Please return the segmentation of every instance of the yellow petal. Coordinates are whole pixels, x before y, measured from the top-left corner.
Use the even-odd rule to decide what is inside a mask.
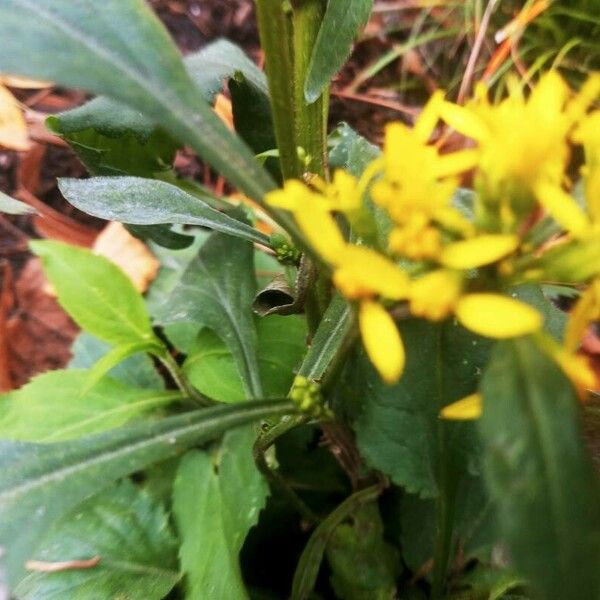
[[[335,284],[346,297],[353,299],[363,298],[368,296],[379,295],[389,299],[398,300],[407,298],[409,287],[409,279],[406,273],[393,262],[371,249],[363,246],[346,245],[343,253],[337,263],[338,267],[333,278]]]
[[[28,142],[27,129],[26,123],[17,101],[15,97],[4,87],[0,84],[0,145],[10,149],[20,151],[27,150],[29,146]]]
[[[465,327],[478,334],[488,337],[502,339],[527,335],[540,329],[543,324],[542,315],[532,307],[520,301],[497,294],[489,293],[474,293],[463,296],[458,302],[455,313],[458,319]]]
[[[600,312],[600,278],[592,283],[584,293],[580,297],[571,311],[565,332],[565,340],[564,344],[567,352],[575,352],[579,346],[585,332],[590,324],[597,319]]]
[[[401,376],[405,363],[405,355],[403,343],[396,325],[390,315],[379,303],[372,301],[364,301],[360,303],[359,314],[359,326],[364,347],[371,361],[384,381],[389,384],[395,383]]]
[[[431,97],[421,112],[414,125],[413,132],[416,137],[421,143],[426,144],[431,136],[440,117],[439,114],[439,110],[445,94],[441,90],[437,90]]]
[[[479,393],[470,395],[445,407],[440,412],[440,417],[450,420],[471,420],[478,419],[482,413],[482,399]]]
[[[540,182],[535,187],[534,191],[537,199],[540,203],[557,223],[567,231],[578,237],[584,236],[590,230],[591,224],[589,219],[585,213],[573,198],[559,187],[548,183]]]
[[[447,267],[458,269],[469,269],[493,263],[511,253],[518,247],[519,239],[517,235],[493,234],[485,234],[471,239],[449,244],[444,249],[441,256],[440,262]]]
[[[468,171],[477,166],[480,156],[479,150],[468,149],[445,154],[440,156],[436,163],[436,176],[442,178],[459,174]]]
[[[555,359],[565,374],[570,379],[576,390],[579,397],[583,399],[587,394],[587,392],[596,390],[598,386],[598,381],[595,372],[591,367],[589,361],[585,356],[577,354],[572,354],[565,351],[555,354]]]
[[[335,220],[328,212],[307,204],[301,208],[297,209],[294,214],[297,223],[309,244],[315,251],[320,256],[327,262],[333,265],[337,264],[347,248],[347,245]]]
[[[448,102],[444,102],[440,108],[440,115],[443,120],[454,129],[460,133],[477,141],[483,141],[490,137],[490,132],[484,121],[471,110],[467,108]]]

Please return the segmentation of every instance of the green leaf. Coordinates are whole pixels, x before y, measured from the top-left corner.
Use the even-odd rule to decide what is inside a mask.
[[[227,129],[203,98],[201,92],[187,73],[177,49],[158,19],[143,0],[108,0],[103,3],[101,16],[94,0],[81,0],[75,3],[58,0],[4,0],[0,5],[0,37],[3,41],[3,50],[0,56],[0,71],[55,81],[70,87],[78,87],[111,97],[130,106],[161,125],[179,141],[190,144],[203,158],[249,196],[259,201],[274,184],[264,169],[260,167],[245,144]],[[31,50],[24,54],[23,47]]]
[[[95,598],[126,598],[130,600],[162,600],[180,579],[176,556],[177,544],[168,521],[168,517],[162,506],[140,491],[127,479],[115,486],[85,502],[54,525],[40,547],[32,557],[36,560],[51,563],[100,557],[100,564],[90,569],[76,569],[53,573],[29,573],[16,588],[15,593],[21,600],[49,600],[53,598],[80,600]]]
[[[506,542],[516,571],[531,581],[542,597],[548,600],[584,600],[598,597],[600,588],[600,486],[582,439],[581,417],[575,391],[558,366],[528,338],[498,344],[483,379],[484,413],[479,425],[485,448],[485,473],[490,493],[497,506],[502,536]]]
[[[294,373],[305,351],[306,324],[304,318],[295,315],[286,317],[274,316],[262,318],[257,320],[259,370],[266,397],[283,397],[288,393],[294,377]],[[209,329],[204,329],[200,333],[184,364],[184,371],[194,386],[204,395],[221,402],[237,402],[246,399],[242,380],[239,374],[233,357],[222,340]]]
[[[191,262],[173,291],[162,316],[162,322],[190,321],[198,326],[205,326],[213,330],[226,344],[234,358],[241,374],[245,392],[250,398],[263,396],[257,354],[257,335],[251,308],[256,291],[256,282],[254,272],[254,250],[251,243],[221,234],[213,234],[202,247],[197,257]]]
[[[162,181],[132,177],[96,177],[89,179],[59,179],[60,190],[69,202],[86,213],[102,218],[135,225],[178,224],[197,225],[262,244],[269,245],[269,237],[250,226],[215,209],[208,203],[197,196],[193,196],[173,185]]]
[[[245,427],[227,433],[216,456],[195,451],[186,455],[180,465],[174,488],[174,513],[182,541],[180,551],[181,566],[187,577],[188,598],[213,598],[243,599],[248,597],[244,587],[239,564],[239,553],[248,532],[257,522],[260,510],[264,507],[268,493],[268,485],[256,468],[252,455],[252,447],[255,437],[253,427]]]
[[[0,191],[0,212],[5,214],[16,215],[32,214],[37,212],[34,208],[5,194]]]
[[[44,445],[19,442],[0,442],[0,470],[3,475],[0,481],[0,540],[11,540],[2,559],[9,584],[13,585],[22,577],[24,561],[31,557],[51,525],[85,499],[107,487],[115,480],[181,453],[190,448],[214,438],[228,430],[254,421],[292,413],[296,410],[291,402],[261,401],[234,406],[227,405],[195,411],[154,422],[142,423],[118,429],[102,434],[77,440]]]
[[[341,346],[348,343],[348,339],[355,325],[351,306],[338,294],[331,302],[320,323],[304,360],[299,370],[299,374],[315,382],[322,382],[338,365],[334,364],[335,359],[339,354],[339,350]]]
[[[188,72],[207,100],[212,103],[217,93],[223,89],[223,82],[228,79],[235,78],[239,73],[247,80],[252,87],[264,97],[268,98],[268,87],[265,75],[248,57],[240,47],[225,39],[220,39],[209,44],[197,52],[188,55],[184,60],[185,65]]]
[[[327,7],[312,54],[304,90],[306,101],[311,103],[317,100],[336,73],[340,70],[351,53],[353,42],[369,19],[373,4],[373,0],[329,0]]]
[[[417,319],[401,322],[400,327],[407,351],[407,363],[403,376],[397,384],[390,386],[382,382],[366,359],[360,359],[357,365],[350,365],[346,387],[357,400],[356,406],[349,408],[357,436],[357,443],[368,464],[388,474],[393,482],[404,487],[407,491],[426,497],[437,497],[442,484],[437,477],[442,464],[448,462],[450,466],[464,472],[477,447],[473,423],[446,422],[439,418],[440,408],[476,391],[481,370],[487,359],[490,342],[475,336],[453,322],[436,325]]]
[[[556,307],[544,294],[541,287],[535,284],[526,284],[515,287],[513,292],[513,296],[529,304],[538,310],[544,316],[544,328],[558,341],[562,341],[567,322],[568,315]]]
[[[59,302],[80,327],[101,339],[112,344],[131,343],[135,341],[149,341],[155,339],[142,297],[122,270],[102,256],[95,255],[88,250],[53,241],[31,241],[30,246],[32,251],[42,259],[45,273],[56,290]]]
[[[46,124],[51,131],[67,141],[92,175],[130,175],[151,177],[156,173],[170,169],[174,159],[178,144],[137,111],[104,97],[99,97],[79,107],[61,114],[48,117]]]
[[[327,544],[326,554],[332,570],[331,583],[337,597],[346,600],[382,600],[395,597],[397,592],[396,581],[401,572],[398,551],[385,541],[383,523],[376,503],[368,503],[355,511],[349,523],[342,523],[333,532]],[[360,563],[360,569],[355,568]]]
[[[81,393],[85,394],[104,376],[112,369],[120,363],[132,356],[141,353],[148,353],[157,356],[164,356],[166,351],[165,347],[153,341],[142,341],[129,344],[122,344],[114,347],[92,366],[88,374],[88,378],[85,386]]]
[[[291,597],[292,600],[307,600],[313,590],[328,541],[338,527],[364,504],[372,501],[379,496],[380,490],[376,485],[359,491],[348,497],[315,528],[299,559],[293,581]]]
[[[136,388],[106,377],[102,378],[91,389],[87,389],[89,382],[89,372],[75,369],[50,371],[38,376],[18,390],[0,395],[0,438],[44,443],[61,441],[101,432],[118,427],[182,398],[178,391],[160,391]]]
[[[329,157],[331,169],[344,168],[357,178],[361,175],[369,163],[380,155],[380,151],[378,147],[372,144],[353,129],[346,123],[341,123],[329,136],[328,142],[330,147],[330,152]]]
[[[143,354],[137,354],[126,359],[111,369],[106,375],[121,382],[140,388],[159,390],[164,389],[164,381],[155,368],[151,358]],[[76,369],[89,369],[111,350],[111,346],[88,333],[82,332],[77,337],[71,349],[72,358],[69,364],[69,368]]]

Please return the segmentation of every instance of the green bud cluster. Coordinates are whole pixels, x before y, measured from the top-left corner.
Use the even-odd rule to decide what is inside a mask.
[[[275,252],[277,260],[282,264],[295,266],[299,264],[301,253],[289,240],[287,237],[280,233],[273,233],[270,239],[272,248]]]
[[[296,403],[302,412],[306,413],[315,418],[327,418],[331,417],[331,411],[324,407],[324,400],[321,391],[321,387],[318,383],[314,382],[303,376],[297,375],[295,379],[289,395],[290,399]]]

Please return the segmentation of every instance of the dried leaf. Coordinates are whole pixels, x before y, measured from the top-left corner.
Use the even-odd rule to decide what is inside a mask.
[[[18,103],[16,99],[6,87],[0,85],[0,145],[12,150],[24,151],[29,147],[26,122]]]
[[[161,264],[148,249],[144,243],[131,235],[121,223],[111,221],[97,237],[93,247],[95,253],[103,256],[121,268],[130,278],[138,291],[144,292],[155,278]]]

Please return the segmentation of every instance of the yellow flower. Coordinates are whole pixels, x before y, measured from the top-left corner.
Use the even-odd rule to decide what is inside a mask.
[[[437,270],[429,273],[411,282],[409,294],[411,313],[415,316],[424,318],[433,321],[440,321],[448,317],[453,312],[460,297],[462,289],[462,277],[460,273],[448,270]]]
[[[478,183],[484,202],[501,205],[505,223],[514,227],[520,223],[514,219],[514,212],[521,216],[531,211],[534,199],[541,203],[559,223],[563,224],[565,211],[555,195],[560,193],[569,154],[568,135],[600,91],[600,78],[592,75],[577,97],[570,99],[570,89],[557,72],[551,71],[542,77],[528,98],[524,97],[521,87],[514,81],[507,99],[495,105],[488,101],[486,87],[479,86],[474,100],[463,108],[445,101],[440,109],[442,118],[455,129],[478,142],[480,153]],[[505,205],[510,197],[510,208]]]
[[[474,393],[443,408],[440,412],[440,417],[449,420],[470,420],[477,419],[481,416],[483,408],[482,405],[482,398],[480,394]]]
[[[442,250],[442,236],[440,231],[437,227],[429,225],[426,218],[423,214],[412,219],[405,225],[401,227],[396,227],[391,231],[388,241],[390,251],[398,255],[406,257],[413,260],[434,260],[438,258]]]
[[[584,335],[589,326],[595,321],[600,320],[600,279],[595,279],[580,297],[571,311],[565,333],[565,340],[564,345],[567,352],[573,353],[577,350]]]
[[[587,116],[580,124],[573,135],[573,139],[584,147],[586,161],[582,171],[585,183],[585,194],[588,213],[593,223],[600,224],[600,111],[594,111]]]
[[[495,262],[515,251],[519,244],[519,236],[507,234],[483,234],[473,238],[446,245],[441,254],[440,261],[442,265],[456,269],[472,269]]]
[[[460,323],[468,329],[480,335],[491,338],[504,339],[526,335],[539,331],[543,324],[543,319],[540,313],[529,305],[514,299],[499,294],[487,293],[471,293],[461,297],[457,304],[455,313]]]
[[[329,212],[328,206],[321,194],[314,192],[303,183],[297,180],[287,180],[283,189],[273,191],[268,194],[266,199],[269,204],[292,212],[297,223],[310,245],[326,262],[334,264],[344,252],[347,245],[335,220]]]
[[[396,382],[400,377],[404,368],[405,360],[405,352],[401,337],[393,320],[389,314],[379,303],[372,301],[364,301],[360,303],[359,314],[359,325],[364,347],[371,361],[378,371],[383,380],[390,384]]]
[[[371,192],[373,200],[388,212],[393,221],[402,226],[410,223],[417,217],[425,216],[427,222],[432,220],[464,230],[469,228],[469,224],[459,211],[449,205],[458,184],[457,175],[472,168],[477,163],[477,153],[471,150],[462,151],[444,155],[440,155],[437,148],[427,144],[439,119],[439,109],[443,102],[443,94],[436,92],[423,110],[412,129],[398,122],[389,124],[386,128],[383,159],[383,179],[374,183]]]
[[[344,296],[350,299],[358,299],[379,296],[393,300],[398,300],[406,298],[408,293],[409,279],[405,272],[391,261],[370,248],[348,244],[334,263],[336,267],[334,271],[333,280],[336,286]]]

